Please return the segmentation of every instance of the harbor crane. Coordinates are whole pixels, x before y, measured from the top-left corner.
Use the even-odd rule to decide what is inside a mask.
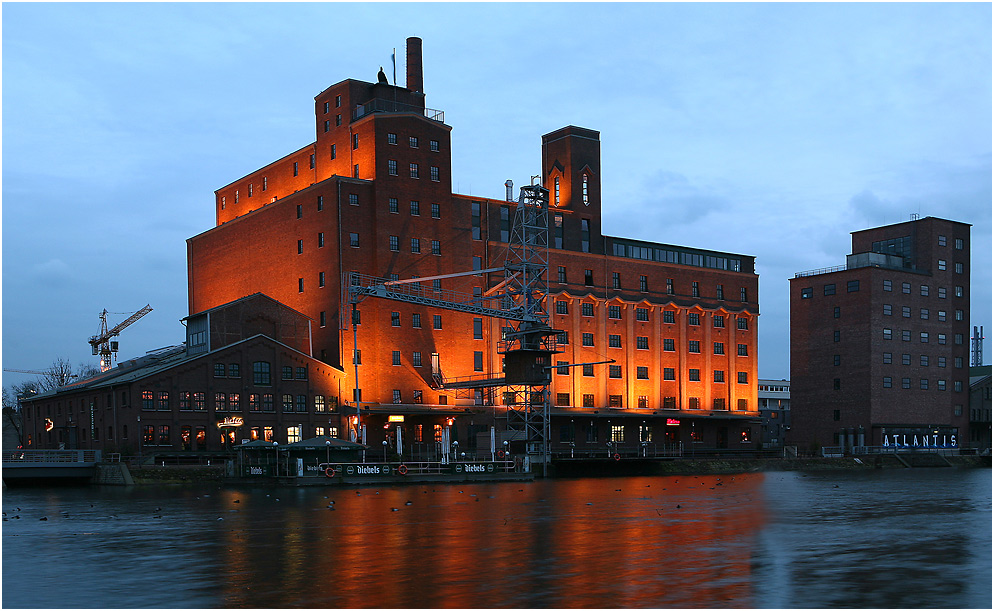
[[[151,305],[146,306],[112,328],[108,329],[107,322],[108,311],[104,309],[99,316],[101,322],[100,333],[88,339],[92,349],[92,355],[100,355],[100,371],[104,372],[112,368],[112,355],[116,355],[118,348],[118,342],[110,339],[119,335],[121,331],[152,311]]]
[[[505,266],[408,280],[392,280],[351,273],[345,274],[344,280],[352,310],[353,342],[356,343],[357,304],[367,297],[376,297],[502,319],[514,326],[504,327],[497,352],[505,357],[502,375],[445,380],[437,362],[432,362],[433,384],[442,389],[479,389],[503,386],[519,388],[523,400],[509,407],[509,427],[522,432],[530,455],[541,455],[541,463],[549,463],[549,429],[550,405],[547,386],[551,383],[551,355],[562,351],[558,344],[561,332],[549,326],[549,315],[544,309],[548,296],[548,191],[538,183],[522,187],[514,217]],[[435,279],[501,272],[505,279],[481,295],[460,294],[450,291],[426,291],[421,283]],[[358,389],[358,363],[354,360],[356,368],[356,384]],[[359,396],[355,397],[358,417]]]

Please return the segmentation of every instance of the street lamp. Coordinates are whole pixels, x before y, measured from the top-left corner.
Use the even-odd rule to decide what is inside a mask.
[[[387,449],[388,443],[385,439],[382,443],[384,451],[384,462],[387,462]]]
[[[459,444],[457,440],[452,442],[453,449],[452,453],[453,455],[453,459],[457,459],[458,455],[458,448]]]

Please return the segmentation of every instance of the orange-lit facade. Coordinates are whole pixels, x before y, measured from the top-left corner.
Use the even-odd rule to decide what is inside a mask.
[[[433,379],[433,363],[445,379],[500,374],[502,363],[496,348],[506,321],[374,298],[359,303],[359,321],[354,334],[342,288],[347,272],[410,279],[502,266],[514,219],[515,203],[452,193],[450,128],[441,112],[425,108],[420,39],[409,39],[407,86],[344,80],[316,95],[314,142],[215,191],[216,227],[188,240],[189,310],[195,314],[259,291],[313,319],[313,356],[341,371],[345,393],[340,397],[343,414],[354,409],[352,388],[357,386],[371,445],[400,433],[405,440],[432,435],[438,426],[450,426],[463,448],[474,450],[493,426],[500,432],[508,426],[503,388],[450,391]],[[550,200],[549,302],[550,324],[563,332],[564,352],[556,355],[550,390],[554,452],[603,453],[609,440],[615,449],[642,450],[696,442],[702,448],[754,448],[758,444],[757,363],[758,283],[753,257],[603,235],[599,132],[571,126],[542,136],[542,179]],[[494,272],[423,282],[425,294],[453,291],[483,294],[504,279]],[[386,423],[389,415],[406,415],[404,424]],[[566,367],[613,359],[613,364]]]

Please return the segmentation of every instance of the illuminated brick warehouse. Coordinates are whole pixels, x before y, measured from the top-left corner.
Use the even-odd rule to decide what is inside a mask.
[[[450,129],[441,111],[425,108],[420,39],[408,39],[407,87],[347,79],[330,87],[315,97],[316,141],[216,191],[216,227],[188,240],[190,313],[202,311],[259,291],[313,318],[315,357],[344,370],[347,388],[357,385],[369,444],[401,427],[405,441],[433,445],[444,427],[469,451],[476,449],[479,432],[508,429],[504,405],[520,399],[500,387],[452,388],[451,381],[494,376],[503,369],[497,346],[504,327],[500,319],[373,298],[360,302],[354,339],[342,284],[349,272],[390,279],[426,278],[501,267],[506,257],[516,204],[452,193]],[[553,408],[550,441],[556,451],[604,452],[608,441],[631,452],[647,443],[658,449],[699,439],[701,447],[753,447],[756,425],[756,328],[758,312],[758,283],[753,257],[604,236],[601,231],[601,180],[599,132],[568,126],[542,137],[542,183],[549,191],[550,226],[548,272],[550,326],[562,332],[549,392]],[[417,286],[427,295],[452,291],[484,296],[505,279],[501,272],[428,279]],[[350,414],[351,392],[342,397],[342,412]]]
[[[407,86],[390,84],[382,73],[377,83],[345,79],[314,97],[316,140],[215,191],[216,226],[188,240],[189,335],[193,319],[258,293],[308,320],[308,346],[294,351],[294,367],[306,367],[307,384],[283,391],[275,375],[266,386],[251,375],[256,368],[282,371],[287,359],[257,356],[240,361],[239,376],[229,377],[227,344],[210,333],[199,359],[208,365],[198,381],[162,383],[160,389],[136,380],[131,397],[152,391],[172,411],[173,432],[155,439],[156,445],[179,450],[187,447],[175,429],[184,418],[181,392],[202,392],[210,422],[236,413],[245,420],[235,435],[241,439],[270,438],[282,444],[323,434],[401,449],[405,457],[431,459],[454,447],[470,456],[488,456],[503,448],[517,455],[535,450],[517,418],[541,402],[529,388],[501,384],[512,355],[504,350],[511,326],[503,318],[438,305],[460,294],[497,309],[509,278],[505,271],[519,207],[509,183],[505,199],[489,199],[452,193],[450,131],[442,111],[426,108],[420,38],[407,40]],[[546,439],[553,457],[690,455],[691,450],[754,449],[760,444],[757,381],[758,276],[750,256],[603,235],[599,132],[570,125],[542,136],[542,166],[538,180],[547,192],[544,313],[555,347],[540,355],[548,381]],[[422,302],[406,302],[370,296],[354,300],[348,287],[372,277],[397,282]],[[249,397],[276,396],[274,413],[267,415]],[[279,398],[292,394],[292,412]],[[215,315],[198,319],[203,325],[215,324]],[[211,399],[224,392],[223,410]],[[207,438],[206,449],[222,447]]]
[[[809,451],[830,447],[836,452],[851,452],[854,448],[911,447],[960,448],[967,439],[969,413],[970,224],[929,217],[852,233],[852,251],[844,266],[797,273],[791,282],[791,396],[793,425],[787,441]]]

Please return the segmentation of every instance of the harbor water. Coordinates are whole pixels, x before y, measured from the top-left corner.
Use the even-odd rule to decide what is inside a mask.
[[[948,469],[755,473],[732,475],[559,479],[503,483],[311,488],[233,488],[214,485],[55,488],[8,488],[3,491],[3,608],[471,608],[658,607],[815,608],[991,608],[991,470]]]

